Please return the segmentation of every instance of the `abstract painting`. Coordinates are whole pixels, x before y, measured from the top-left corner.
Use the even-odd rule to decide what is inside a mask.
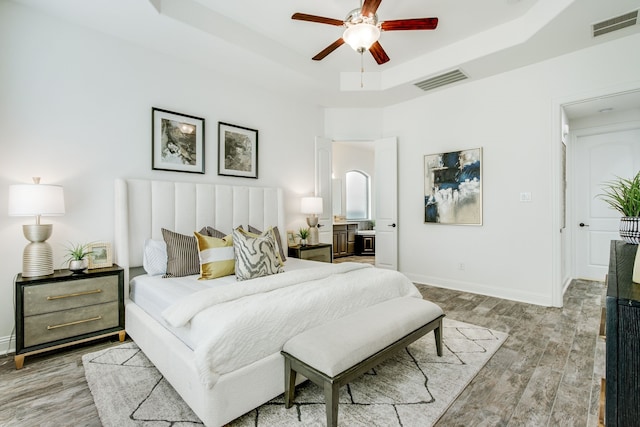
[[[197,117],[156,108],[152,108],[152,169],[205,174],[204,157],[204,119]]]
[[[482,225],[482,148],[475,148],[466,150],[427,155],[424,158],[425,184],[424,207],[424,223]]]
[[[218,127],[218,175],[252,178],[258,178],[258,131],[253,129],[248,128],[225,123],[219,122]]]

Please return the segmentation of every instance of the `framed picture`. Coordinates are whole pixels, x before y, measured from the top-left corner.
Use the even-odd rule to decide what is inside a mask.
[[[93,253],[89,257],[89,263],[88,268],[91,269],[110,267],[112,266],[112,253],[111,244],[108,242],[96,242],[88,245],[88,249]]]
[[[290,230],[287,230],[287,240],[288,246],[296,246],[295,234],[294,231]]]
[[[253,178],[258,178],[258,132],[259,131],[222,122],[218,122],[218,175]]]
[[[424,223],[482,225],[482,148],[476,148],[461,151],[424,155],[424,182],[425,188],[424,201]]]
[[[204,119],[152,107],[152,169],[205,174],[204,154]]]

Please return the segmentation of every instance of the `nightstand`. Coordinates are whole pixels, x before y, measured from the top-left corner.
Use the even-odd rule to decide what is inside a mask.
[[[301,259],[332,263],[332,244],[320,243],[316,245],[298,246],[291,246],[288,250],[288,256]]]
[[[22,369],[24,357],[117,334],[121,342],[125,340],[124,319],[124,270],[116,264],[111,267],[91,270],[83,274],[73,274],[68,270],[57,270],[51,275],[27,278],[18,275],[15,285],[16,311],[15,315],[16,329],[16,350],[15,361],[16,369]]]

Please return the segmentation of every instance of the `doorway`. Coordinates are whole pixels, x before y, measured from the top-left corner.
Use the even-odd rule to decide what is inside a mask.
[[[594,196],[602,191],[602,183],[617,176],[628,177],[633,176],[640,168],[640,90],[636,89],[623,92],[565,104],[562,108],[566,115],[569,132],[567,148],[568,177],[567,192],[567,214],[565,243],[568,249],[561,252],[563,257],[562,264],[567,266],[568,272],[572,278],[578,278],[603,281],[607,272],[610,240],[619,240],[618,229],[620,214],[606,206],[604,202]]]
[[[344,225],[334,225],[343,223],[352,224],[348,227],[355,227],[354,223],[357,224],[357,232],[350,228],[344,232],[343,250],[338,249],[341,240],[334,241],[334,262],[357,262],[375,265],[375,244],[368,246],[373,249],[364,253],[363,236],[359,234],[365,230],[373,234],[366,239],[371,240],[376,239],[373,228],[375,224],[375,149],[373,141],[346,141],[334,140],[332,144],[332,178],[334,194],[332,195],[333,203],[334,226],[344,228]],[[354,186],[358,182],[360,186],[358,194],[354,195]]]

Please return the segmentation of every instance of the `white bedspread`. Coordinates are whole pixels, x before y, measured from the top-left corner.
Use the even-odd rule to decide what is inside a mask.
[[[362,308],[390,299],[402,296],[422,297],[419,291],[407,277],[395,271],[374,268],[366,264],[342,263],[302,270],[298,270],[241,282],[231,286],[207,289],[190,295],[178,301],[163,312],[163,316],[172,327],[186,326],[189,322],[192,341],[197,343],[194,352],[198,369],[203,383],[211,387],[221,375],[247,365],[279,351],[287,340],[305,330],[332,319],[338,318]]]

